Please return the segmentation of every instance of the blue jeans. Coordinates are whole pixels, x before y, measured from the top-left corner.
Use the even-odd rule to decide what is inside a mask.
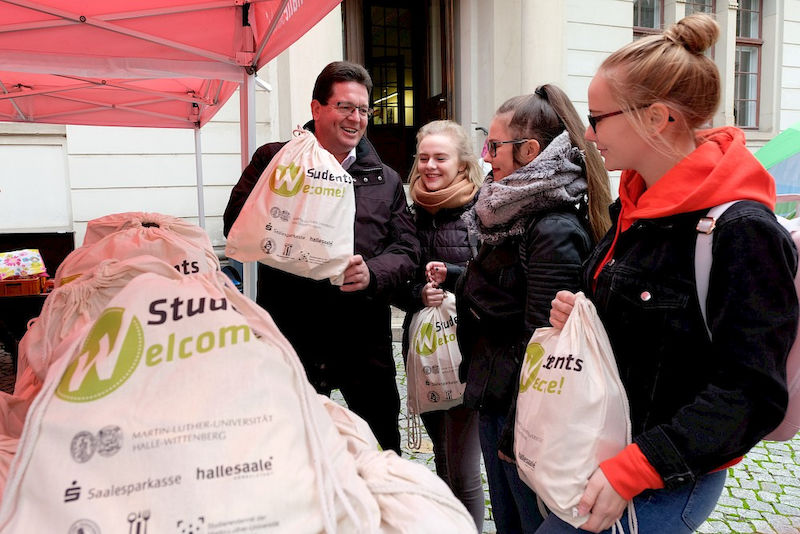
[[[544,519],[538,510],[536,494],[519,478],[516,465],[499,459],[497,446],[505,421],[505,415],[480,412],[479,434],[489,488],[493,516],[498,534],[533,534]]]
[[[724,487],[727,469],[701,476],[694,482],[669,490],[648,490],[633,498],[640,533],[690,534],[696,531],[712,512]],[[574,528],[551,513],[536,533],[541,534],[571,534],[588,531]],[[625,534],[630,534],[626,510],[621,520]],[[607,529],[601,534],[609,534],[612,529]]]

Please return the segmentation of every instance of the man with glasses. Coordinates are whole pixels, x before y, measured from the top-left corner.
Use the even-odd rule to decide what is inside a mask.
[[[412,276],[419,260],[419,246],[399,175],[381,161],[373,146],[364,136],[372,110],[368,103],[373,81],[362,66],[348,62],[333,62],[325,67],[316,80],[311,101],[312,121],[303,126],[314,133],[321,146],[330,152],[354,178],[356,210],[354,227],[355,249],[341,287],[333,286],[328,280],[318,281],[300,277],[259,264],[257,302],[270,313],[281,331],[293,345],[304,365],[309,380],[319,393],[330,395],[333,388],[340,390],[349,408],[366,420],[384,450],[393,449],[400,455],[400,437],[398,426],[400,402],[396,384],[392,345],[389,301],[395,288]],[[231,194],[224,216],[224,234],[228,234],[244,203],[268,164],[285,143],[269,143],[258,149]]]

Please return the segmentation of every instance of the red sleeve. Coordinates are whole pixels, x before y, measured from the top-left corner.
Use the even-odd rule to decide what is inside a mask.
[[[660,489],[664,487],[663,480],[641,451],[638,445],[634,443],[629,445],[615,456],[600,463],[600,467],[614,490],[628,501],[646,489]]]

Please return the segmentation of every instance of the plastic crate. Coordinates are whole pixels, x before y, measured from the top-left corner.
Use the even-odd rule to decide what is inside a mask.
[[[25,278],[20,278],[0,280],[0,296],[8,296],[35,295],[40,294],[43,288],[43,283],[47,280],[42,277],[27,277]]]

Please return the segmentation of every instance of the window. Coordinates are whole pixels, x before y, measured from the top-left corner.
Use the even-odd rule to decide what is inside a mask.
[[[407,8],[372,6],[370,12],[371,31],[369,42],[373,65],[371,71],[374,87],[373,92],[375,113],[372,122],[377,125],[413,125],[413,113],[414,107],[411,35],[412,27],[411,11]]]
[[[635,0],[633,8],[633,23],[634,39],[638,38],[644,35],[658,33],[662,30],[663,22],[663,10],[664,8],[662,0]]]
[[[695,13],[705,13],[713,15],[715,11],[715,4],[714,0],[690,0],[686,2],[685,11],[685,15],[689,15]]]
[[[745,128],[758,128],[758,115],[761,47],[763,43],[761,39],[761,0],[739,0],[739,5],[737,13],[736,28],[735,80],[734,91],[734,119],[737,126]]]

